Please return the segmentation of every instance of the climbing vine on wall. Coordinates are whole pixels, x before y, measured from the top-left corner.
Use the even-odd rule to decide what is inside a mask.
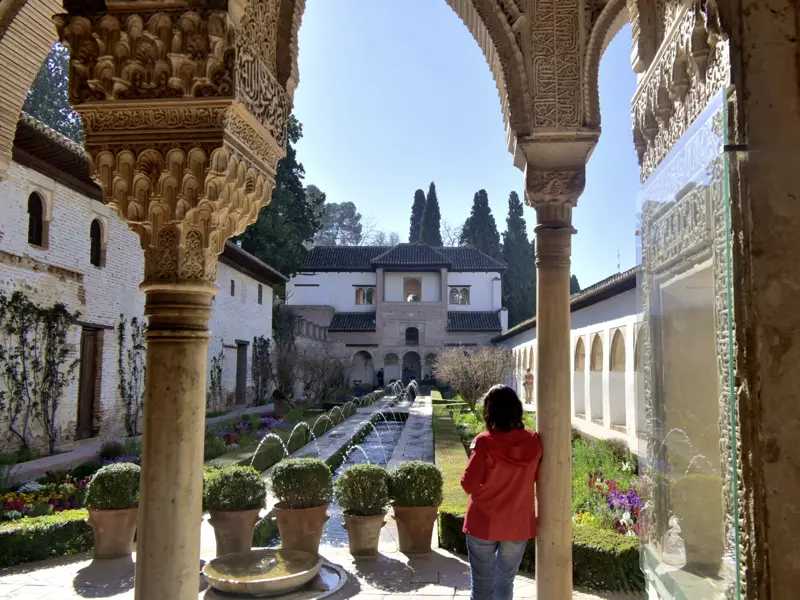
[[[224,406],[224,402],[222,382],[224,355],[224,349],[220,349],[219,353],[211,357],[210,382],[210,388],[207,397],[207,412],[217,412],[223,410]]]
[[[54,452],[57,445],[59,432],[56,417],[64,391],[73,382],[79,359],[71,357],[73,349],[67,341],[70,327],[80,314],[70,312],[64,304],[56,303],[48,308],[35,304],[23,293],[17,290],[9,298],[4,291],[0,291],[0,376],[4,385],[0,393],[0,411],[12,437],[17,439],[23,447],[30,447],[32,440],[32,426],[38,422],[48,441],[49,451]]]
[[[146,348],[144,336],[145,326],[136,316],[130,319],[130,335],[128,339],[128,328],[124,315],[121,314],[117,328],[118,342],[118,372],[119,390],[125,409],[125,426],[128,437],[138,435],[139,418],[143,408],[146,370],[145,359],[145,352]]]
[[[258,406],[265,405],[269,402],[268,393],[270,383],[273,378],[273,369],[272,358],[270,348],[270,340],[263,336],[258,336],[253,338],[253,345],[251,365],[251,373],[254,390],[254,404]]]

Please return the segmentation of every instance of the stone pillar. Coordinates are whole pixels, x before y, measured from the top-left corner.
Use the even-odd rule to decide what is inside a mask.
[[[543,446],[543,454],[539,478],[544,484],[537,487],[538,527],[536,543],[536,579],[537,597],[550,600],[572,600],[571,455],[571,345],[569,292],[571,237],[575,232],[571,223],[572,209],[584,187],[585,177],[584,165],[591,143],[569,147],[569,151],[582,147],[582,152],[568,154],[556,144],[545,144],[531,149],[526,175],[526,202],[537,210],[536,238],[537,284],[537,334],[538,358],[534,377],[537,402],[537,424]],[[541,162],[549,156],[573,159],[568,163],[575,167],[546,170],[533,169],[530,159],[531,154]]]
[[[94,176],[109,205],[139,235],[146,260],[142,290],[146,293],[147,361],[135,593],[136,600],[196,600],[199,592],[200,540],[208,330],[212,299],[216,291],[216,262],[227,238],[243,232],[270,200],[278,160],[285,154],[285,127],[291,101],[284,84],[277,80],[275,47],[263,42],[274,37],[277,23],[264,19],[264,6],[257,0],[230,3],[231,13],[189,0],[167,3],[134,3],[109,0],[95,4],[66,0],[67,13],[54,18],[60,39],[71,51],[70,101],[82,118],[86,137],[86,151]],[[104,49],[113,42],[113,53]]]
[[[569,280],[572,227],[565,223],[561,225],[540,224],[536,230],[537,295],[537,337],[539,356],[536,366],[537,425],[544,448],[539,480],[546,483],[537,487],[538,515],[538,530],[536,554],[536,575],[537,597],[565,600],[572,596],[571,513],[571,402]]]
[[[440,272],[441,282],[440,281],[441,289],[441,301],[442,301],[444,317],[446,318],[449,305],[448,286],[448,268],[442,268]]]

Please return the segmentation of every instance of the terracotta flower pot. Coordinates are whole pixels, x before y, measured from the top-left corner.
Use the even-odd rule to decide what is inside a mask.
[[[385,519],[386,513],[374,516],[352,516],[344,515],[344,527],[348,533],[348,537],[350,553],[354,556],[369,556],[377,554],[379,543],[381,530],[385,524]]]
[[[251,549],[253,540],[254,530],[259,517],[260,508],[241,511],[210,511],[210,517],[209,522],[214,529],[216,544],[216,556],[218,557],[237,552],[245,552]]]
[[[393,506],[398,529],[400,552],[407,554],[416,554],[427,553],[431,551],[431,542],[434,524],[438,514],[438,506],[414,507]]]
[[[111,559],[130,556],[132,552],[137,520],[138,507],[125,509],[111,510],[88,509],[88,524],[93,528],[94,542],[94,559]]]
[[[328,504],[306,509],[292,509],[282,508],[279,503],[274,509],[274,513],[277,523],[281,540],[281,547],[288,550],[296,550],[318,554],[324,524],[329,518],[327,514]]]

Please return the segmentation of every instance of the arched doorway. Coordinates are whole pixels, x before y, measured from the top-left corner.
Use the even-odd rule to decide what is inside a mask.
[[[388,353],[384,358],[384,381],[386,385],[394,381],[402,380],[402,367],[398,355],[394,353]]]
[[[413,380],[419,380],[421,377],[421,360],[419,354],[416,352],[411,351],[406,353],[403,357],[402,366],[402,379],[405,384]]]
[[[624,337],[622,329],[617,329],[613,334],[610,352],[609,381],[609,402],[611,426],[626,431],[626,353]]]
[[[585,386],[586,353],[583,338],[578,338],[575,346],[574,359],[573,386],[573,397],[574,413],[576,417],[582,418],[586,418],[586,410],[585,401],[586,397]]]
[[[350,382],[353,387],[357,387],[363,385],[370,386],[374,386],[374,370],[373,359],[370,353],[362,350],[356,353],[353,357],[351,367]]]
[[[425,358],[425,368],[423,374],[424,378],[435,378],[435,368],[436,354],[432,353],[428,353]]]
[[[415,346],[419,345],[419,332],[418,328],[414,327],[408,327],[405,331],[405,346]]]

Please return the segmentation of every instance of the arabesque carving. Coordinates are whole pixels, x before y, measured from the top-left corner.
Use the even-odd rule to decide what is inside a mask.
[[[193,9],[176,2],[166,6],[108,2],[108,12],[57,16],[57,29],[71,52],[71,99],[84,122],[87,157],[109,204],[140,237],[145,255],[145,282],[215,280],[216,258],[228,238],[239,234],[256,219],[261,208],[270,201],[278,161],[284,154],[285,123],[289,113],[288,96],[275,77],[275,34],[278,0],[251,0],[237,26],[226,11]],[[272,23],[272,33],[261,30]]]
[[[707,106],[713,97],[730,83],[729,41],[720,35],[719,18],[715,12],[705,13],[696,8],[690,9],[684,7],[679,13],[661,52],[640,84],[633,102],[633,136],[641,168],[641,177],[644,182]]]
[[[211,10],[183,10],[166,8],[161,11],[148,13],[128,12],[103,13],[84,16],[57,15],[54,19],[59,37],[71,52],[70,87],[70,102],[74,105],[90,101],[223,96],[232,96],[233,32],[229,29],[227,12]]]

